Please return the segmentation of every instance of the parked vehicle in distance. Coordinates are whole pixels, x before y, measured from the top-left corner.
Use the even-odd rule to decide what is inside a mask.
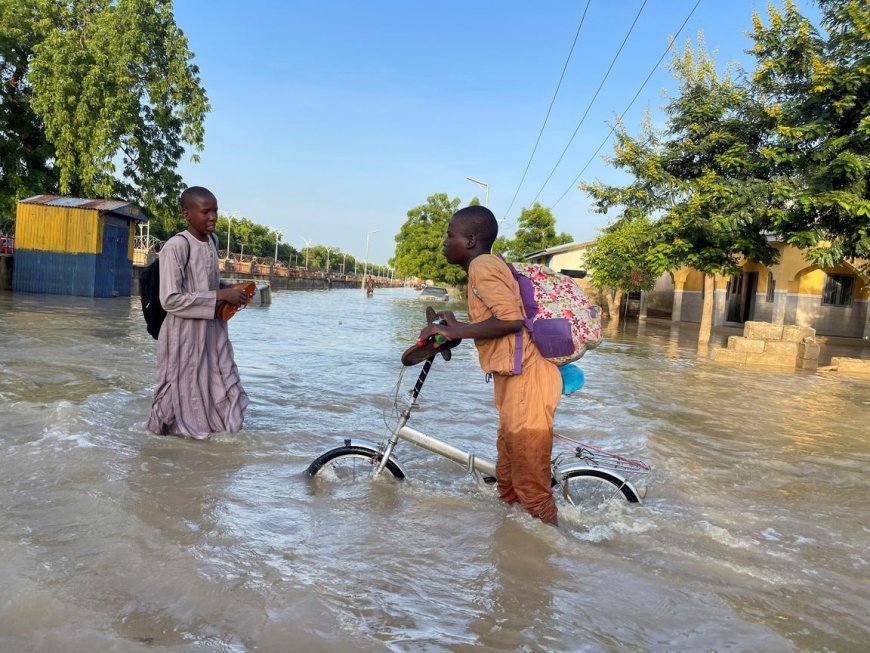
[[[426,287],[418,294],[418,299],[429,301],[442,301],[447,302],[450,298],[447,289],[440,287]]]

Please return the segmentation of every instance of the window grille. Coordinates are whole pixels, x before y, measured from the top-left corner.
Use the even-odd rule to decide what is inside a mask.
[[[850,275],[827,274],[822,301],[822,305],[847,306],[852,304],[852,300],[855,277]]]

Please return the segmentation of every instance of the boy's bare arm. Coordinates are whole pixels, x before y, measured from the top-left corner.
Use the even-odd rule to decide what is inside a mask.
[[[492,317],[480,322],[470,323],[464,323],[456,320],[452,313],[446,312],[441,314],[447,321],[447,325],[435,324],[430,324],[421,331],[419,339],[427,339],[436,334],[440,334],[449,340],[463,339],[467,338],[478,339],[495,338],[514,333],[524,326],[522,320],[505,321]]]

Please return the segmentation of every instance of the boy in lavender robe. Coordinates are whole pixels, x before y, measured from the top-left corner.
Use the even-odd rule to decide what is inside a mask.
[[[241,385],[226,322],[214,316],[219,301],[237,306],[245,304],[247,299],[240,287],[229,285],[221,279],[218,264],[217,238],[214,234],[218,208],[216,197],[204,187],[190,187],[181,194],[182,211],[189,224],[188,229],[167,240],[159,256],[160,276],[160,300],[167,313],[158,337],[158,382],[148,424],[148,430],[161,435],[180,435],[203,440],[216,432],[236,432],[240,430],[249,400]]]

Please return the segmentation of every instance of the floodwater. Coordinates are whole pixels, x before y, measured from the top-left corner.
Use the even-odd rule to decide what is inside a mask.
[[[642,506],[606,505],[583,514],[562,505],[558,530],[539,524],[476,486],[460,467],[405,443],[396,452],[411,478],[399,487],[382,481],[366,484],[358,495],[338,497],[303,473],[313,457],[349,436],[379,441],[391,416],[401,354],[422,326],[422,303],[405,289],[377,291],[373,299],[356,290],[274,293],[272,306],[242,310],[229,325],[243,382],[252,400],[243,432],[202,442],[154,436],[144,430],[154,385],[156,343],[146,334],[137,299],[104,300],[0,294],[0,652],[485,651],[864,651],[870,638],[870,474],[870,382],[827,375],[731,368],[698,358],[690,327],[632,323],[582,360],[587,387],[563,401],[556,416],[559,433],[645,460],[653,466]],[[410,425],[492,458],[496,415],[471,343],[462,343],[451,362],[436,361]],[[400,392],[416,377],[408,371]]]

